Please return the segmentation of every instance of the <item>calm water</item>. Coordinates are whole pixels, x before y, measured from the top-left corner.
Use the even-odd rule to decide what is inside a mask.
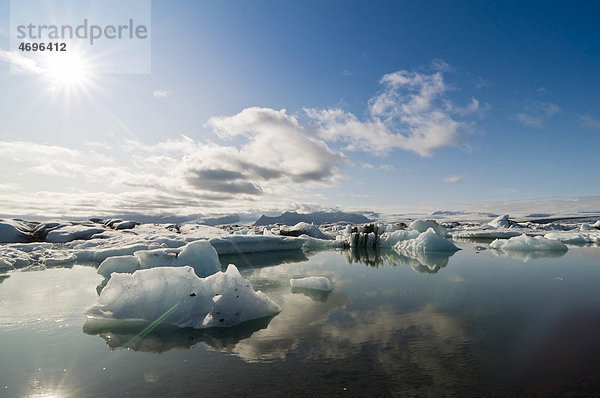
[[[148,324],[88,321],[82,313],[97,299],[96,287],[102,280],[93,267],[10,273],[8,278],[0,278],[0,396],[54,397],[135,396],[330,396],[342,395],[383,396],[428,396],[599,395],[600,387],[600,248],[572,248],[563,256],[500,256],[481,243],[457,242],[463,250],[448,258],[443,256],[409,259],[390,252],[354,252],[330,251],[308,254],[294,252],[222,258],[222,263],[234,262],[257,289],[263,290],[284,309],[279,315],[231,329],[200,331],[162,326],[145,335],[139,333]],[[288,279],[314,275],[329,277],[335,287],[331,295],[291,289]]]

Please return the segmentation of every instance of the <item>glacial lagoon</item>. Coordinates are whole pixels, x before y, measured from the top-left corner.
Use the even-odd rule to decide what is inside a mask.
[[[600,331],[600,260],[597,247],[571,247],[567,253],[533,253],[511,256],[481,243],[461,240],[455,244],[462,249],[450,256],[440,255],[417,258],[404,257],[391,250],[330,250],[311,252],[296,250],[220,257],[224,269],[229,262],[237,265],[241,274],[283,308],[277,316],[252,321],[230,328],[197,330],[147,322],[89,319],[83,314],[97,299],[97,288],[103,279],[93,266],[83,264],[25,272],[9,272],[0,279],[0,395],[10,397],[153,396],[339,396],[343,395],[398,396],[449,396],[577,394],[596,395],[600,389],[600,342],[597,338]],[[327,276],[335,288],[331,293],[290,287],[289,279],[307,276]]]

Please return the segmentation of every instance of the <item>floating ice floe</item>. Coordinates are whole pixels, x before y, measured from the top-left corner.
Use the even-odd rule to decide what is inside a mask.
[[[119,256],[132,255],[137,251],[149,249],[149,245],[143,243],[127,244],[120,247],[116,246],[110,247],[105,247],[94,242],[87,242],[84,244],[78,245],[74,247],[75,254],[80,261],[86,261],[101,262],[110,257]]]
[[[487,223],[488,226],[495,228],[510,228],[511,226],[515,226],[516,224],[515,222],[509,219],[509,215],[501,215],[499,216],[493,220]]]
[[[301,235],[306,235],[314,238],[327,240],[331,240],[334,238],[325,234],[315,225],[304,222],[300,222],[291,227],[284,227],[280,229],[280,235],[287,236],[293,236],[297,237]]]
[[[568,247],[560,241],[548,239],[541,236],[532,237],[522,234],[522,235],[505,240],[497,239],[490,244],[490,248],[499,250],[514,251],[567,251]]]
[[[14,269],[20,269],[32,266],[37,266],[54,267],[75,262],[77,259],[71,250],[57,249],[53,249],[54,245],[50,243],[35,242],[33,243],[9,244],[0,246],[0,271],[8,271]]]
[[[304,278],[290,279],[290,285],[295,288],[309,289],[313,290],[326,291],[332,291],[333,287],[331,283],[327,277],[306,277]]]
[[[382,234],[379,238],[379,247],[386,248],[390,248],[394,246],[398,242],[417,238],[421,234],[416,230],[396,230],[392,232],[386,232]]]
[[[417,257],[419,254],[436,252],[441,253],[452,253],[459,250],[452,242],[437,235],[433,228],[430,228],[422,233],[416,238],[398,242],[392,247],[401,254],[410,257]]]
[[[432,228],[437,235],[443,238],[447,236],[447,232],[446,228],[440,225],[434,220],[426,220],[418,219],[409,224],[409,228],[417,231],[420,233],[426,232],[428,229]]]
[[[337,235],[334,240],[330,240],[320,239],[312,237],[306,235],[302,235],[298,237],[305,240],[305,241],[302,247],[305,249],[321,250],[325,249],[346,248],[346,238],[342,235]]]
[[[90,239],[95,235],[105,232],[105,229],[96,225],[84,224],[74,225],[66,225],[48,232],[45,238],[45,242],[60,243],[64,243],[76,240],[86,240]]]
[[[226,272],[219,272],[205,278],[197,278],[192,267],[163,267],[137,271],[132,274],[115,273],[102,291],[95,305],[88,309],[86,313],[89,317],[123,319],[141,319],[160,323],[164,322],[181,327],[204,328],[233,326],[245,321],[276,315],[281,311],[280,307],[261,291],[254,291],[250,282],[242,277],[236,267],[230,263]]]
[[[548,239],[560,241],[564,243],[569,244],[582,245],[592,243],[600,244],[600,231],[594,230],[584,230],[587,232],[572,232],[570,231],[552,232],[544,235],[544,237]]]
[[[257,235],[229,235],[227,236],[217,237],[209,240],[219,255],[224,254],[235,254],[244,253],[263,252],[281,250],[296,250],[301,249],[306,240],[298,237],[289,237]]]
[[[22,220],[14,219],[0,219],[0,243],[20,243],[29,242],[33,240],[33,238],[30,224]]]
[[[131,273],[141,269],[148,269],[158,267],[178,267],[189,266],[193,268],[196,275],[203,277],[211,275],[219,271],[220,267],[217,253],[211,244],[205,240],[200,240],[189,243],[181,249],[167,249],[143,250],[137,251],[132,255],[109,257],[100,264],[97,272],[103,276],[108,277],[114,272],[125,273]]]

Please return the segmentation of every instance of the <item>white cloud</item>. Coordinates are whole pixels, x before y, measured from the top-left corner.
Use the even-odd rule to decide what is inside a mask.
[[[528,126],[538,128],[543,128],[546,122],[555,115],[561,111],[561,108],[556,104],[549,102],[532,102],[526,106],[525,112],[515,113],[514,118],[521,123]]]
[[[24,71],[39,74],[43,74],[47,72],[44,69],[37,65],[37,64],[33,59],[25,57],[15,51],[10,51],[0,50],[0,60],[7,62],[15,66],[20,70]]]
[[[443,182],[446,183],[456,183],[461,182],[464,178],[464,176],[460,176],[452,175],[454,176],[449,176],[443,179]]]
[[[587,115],[578,115],[578,117],[580,121],[581,126],[588,129],[600,131],[600,120]]]
[[[178,214],[202,211],[217,213],[243,211],[250,209],[283,210],[297,203],[308,202],[318,197],[312,188],[331,186],[341,178],[343,168],[352,164],[344,153],[338,149],[340,143],[348,150],[385,154],[398,149],[412,151],[423,156],[430,156],[438,149],[460,143],[467,124],[458,118],[478,110],[479,102],[475,99],[462,108],[449,101],[442,73],[424,74],[399,70],[381,78],[382,91],[368,101],[368,115],[362,119],[342,109],[306,109],[302,116],[291,114],[284,110],[254,107],[244,109],[235,115],[210,118],[205,126],[214,130],[219,138],[219,144],[209,141],[199,143],[186,135],[151,145],[115,137],[110,142],[115,151],[98,142],[85,142],[85,150],[22,141],[0,142],[0,168],[4,171],[0,183],[5,186],[18,183],[19,190],[0,192],[0,214],[45,214],[88,215],[102,209],[108,212],[136,211],[149,213],[166,212]],[[379,165],[380,170],[395,171],[392,165]],[[361,163],[360,168],[375,169],[372,163]]]
[[[279,111],[267,108],[247,108],[236,115],[229,117],[214,117],[208,121],[207,126],[212,127],[221,137],[228,138],[236,136],[246,138],[248,142],[239,149],[239,157],[243,166],[239,171],[256,175],[265,179],[281,179],[301,183],[311,183],[326,182],[334,180],[339,176],[339,168],[347,163],[347,159],[342,153],[333,151],[324,141],[311,137],[294,116],[288,115],[285,109]]]
[[[305,109],[308,116],[317,123],[317,129],[319,136],[328,141],[341,141],[347,143],[346,149],[354,151],[363,151],[384,154],[396,149],[412,151],[422,156],[431,156],[437,150],[444,147],[457,145],[462,139],[462,131],[467,129],[466,123],[458,120],[456,116],[464,116],[477,110],[480,104],[475,98],[465,107],[457,107],[446,97],[447,87],[440,71],[430,75],[402,70],[390,74],[384,75],[380,81],[384,88],[382,92],[369,100],[369,117],[365,120],[361,120],[353,114],[340,109]]]
[[[480,76],[474,79],[474,84],[475,88],[480,89],[492,87],[495,85],[492,81],[486,79]]]
[[[170,96],[171,93],[167,90],[155,90],[153,93],[153,97],[156,99],[166,98],[166,97]]]

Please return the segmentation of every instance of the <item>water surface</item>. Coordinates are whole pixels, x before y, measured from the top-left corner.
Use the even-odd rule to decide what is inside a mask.
[[[457,242],[462,250],[453,255],[407,258],[390,251],[327,251],[315,253],[287,252],[221,257],[222,264],[235,263],[256,288],[265,292],[284,309],[277,316],[226,329],[201,330],[183,329],[162,325],[149,331],[147,322],[88,321],[83,313],[97,299],[96,287],[102,280],[93,267],[76,265],[71,269],[51,269],[35,272],[14,272],[0,280],[0,396],[58,397],[97,396],[230,396],[333,395],[416,396],[597,395],[600,390],[600,295],[597,288],[600,281],[599,247],[573,247],[563,256],[548,256],[547,252],[510,256],[488,249],[484,243]],[[330,293],[290,288],[289,279],[308,276],[327,276],[335,289]]]

